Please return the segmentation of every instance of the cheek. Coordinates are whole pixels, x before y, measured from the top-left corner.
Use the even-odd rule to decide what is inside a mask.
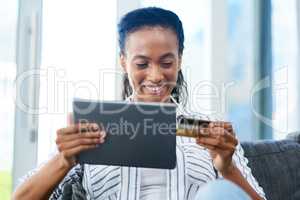
[[[166,78],[167,76],[167,81],[170,83],[168,87],[169,87],[168,91],[171,93],[172,90],[176,87],[177,83],[178,75],[178,71],[176,70],[171,71],[173,72],[167,73]]]
[[[139,86],[143,80],[144,80],[146,76],[145,72],[141,71],[132,71],[127,75],[129,75],[131,84],[135,88],[139,87]]]
[[[170,69],[165,72],[165,76],[167,80],[167,81],[174,82],[174,84],[176,83],[178,76],[178,71],[175,69]]]

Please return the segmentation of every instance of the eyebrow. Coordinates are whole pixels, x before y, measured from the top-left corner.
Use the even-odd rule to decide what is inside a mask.
[[[175,55],[172,53],[167,53],[163,55],[160,57],[160,60],[162,60],[166,58],[170,58],[168,57],[172,58],[175,58]]]
[[[160,56],[159,60],[163,60],[163,59],[171,57],[169,58],[175,58],[175,55],[174,54],[169,52],[170,53],[163,54],[165,55]],[[150,58],[146,56],[142,55],[138,55],[134,56],[133,60],[140,59],[150,60]]]
[[[146,56],[142,55],[137,55],[135,56],[134,56],[133,60],[139,59],[143,59],[148,60],[150,59]]]

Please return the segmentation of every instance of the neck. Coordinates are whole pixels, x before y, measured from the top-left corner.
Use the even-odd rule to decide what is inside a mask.
[[[170,96],[167,98],[162,100],[158,100],[157,98],[149,96],[141,96],[132,94],[132,95],[127,98],[131,101],[138,102],[159,102],[172,103],[171,98],[171,96]]]

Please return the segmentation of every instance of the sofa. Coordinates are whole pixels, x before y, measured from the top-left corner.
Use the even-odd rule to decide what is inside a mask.
[[[248,158],[249,162],[248,164],[251,169],[253,174],[260,184],[264,189],[266,196],[267,200],[300,200],[300,133],[290,133],[286,139],[277,141],[271,140],[266,140],[254,142],[241,142],[245,152],[245,156]]]
[[[291,133],[286,139],[277,141],[273,140],[265,140],[254,142],[243,142],[240,144],[244,147],[245,155],[249,161],[248,165],[251,169],[253,174],[260,184],[264,189],[267,200],[300,200],[300,133]],[[86,199],[84,195],[85,192],[80,184],[76,184],[72,185],[66,185],[64,190],[62,200],[73,200]]]

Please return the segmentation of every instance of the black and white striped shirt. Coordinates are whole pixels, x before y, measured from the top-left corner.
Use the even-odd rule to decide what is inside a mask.
[[[176,150],[177,156],[177,165],[175,169],[171,170],[166,170],[166,178],[167,186],[166,193],[167,200],[193,200],[199,188],[204,184],[217,178],[217,175],[214,169],[211,156],[207,150],[193,142],[186,142],[178,141]],[[141,174],[142,168],[130,167],[109,166],[95,165],[84,165],[84,171],[83,184],[86,191],[88,199],[107,200],[137,200],[140,196]],[[242,148],[239,143],[233,157],[233,161],[246,179],[257,192],[260,196],[265,197],[263,190],[259,185],[251,173],[250,169],[247,165],[248,160],[244,157]],[[181,137],[179,140],[183,140]]]
[[[53,192],[50,199],[60,199],[62,196],[62,192],[66,183],[82,183],[88,199],[105,200],[136,200],[140,198],[141,178],[142,168],[99,165],[91,165],[85,164],[84,167],[77,165],[71,170]],[[206,183],[223,177],[214,169],[212,159],[207,149],[204,148],[197,144],[193,138],[179,137],[177,135],[176,139],[177,143],[176,147],[177,163],[176,168],[171,170],[166,170],[166,193],[167,200],[193,200],[197,192],[202,185]],[[253,176],[250,169],[247,165],[248,161],[240,144],[239,143],[233,156],[233,161],[242,174],[249,183],[261,197],[266,198],[263,190]],[[23,180],[32,175],[32,174],[39,169],[36,169],[26,175]]]
[[[140,195],[141,175],[142,168],[113,166],[97,165],[86,165],[83,166],[77,165],[71,170],[53,192],[50,199],[62,199],[62,192],[66,184],[81,183],[85,189],[88,199],[105,200],[138,200]],[[166,170],[166,193],[167,200],[193,200],[197,192],[202,185],[218,178],[222,178],[214,169],[211,156],[206,149],[196,144],[193,140],[194,139],[177,137],[177,145],[176,149],[177,159],[177,165],[175,169],[170,170]],[[233,156],[233,161],[245,178],[261,197],[266,198],[263,190],[253,176],[250,169],[247,165],[248,161],[240,144],[239,143]],[[23,181],[34,173],[39,169],[35,169],[23,177]]]

